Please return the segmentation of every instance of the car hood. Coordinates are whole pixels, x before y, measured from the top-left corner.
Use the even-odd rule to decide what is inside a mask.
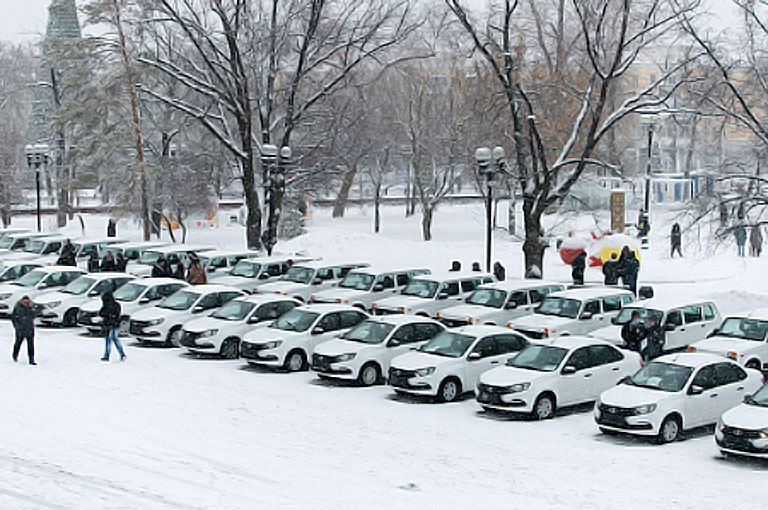
[[[101,299],[91,299],[80,306],[80,310],[87,312],[99,312],[102,306],[102,302]],[[122,302],[121,305],[122,307]]]
[[[368,293],[370,291],[365,291],[353,289],[340,288],[336,287],[336,288],[326,290],[320,292],[315,295],[317,299],[335,299],[348,300],[361,295]]]
[[[727,411],[723,414],[722,419],[723,423],[728,426],[751,430],[768,429],[768,408],[753,405],[741,404]]]
[[[216,285],[226,285],[235,286],[239,284],[248,283],[253,283],[257,281],[255,278],[249,278],[238,276],[226,275],[216,279]]]
[[[444,309],[441,313],[441,317],[447,317],[463,319],[470,317],[476,318],[492,313],[501,311],[501,309],[469,304],[463,304]]]
[[[384,308],[396,309],[400,307],[405,307],[405,308],[418,306],[431,301],[431,298],[421,298],[413,296],[396,295],[394,296],[386,297],[379,300],[375,301],[377,307]]]
[[[212,329],[219,329],[225,324],[235,324],[235,322],[218,319],[211,317],[201,317],[185,323],[183,327],[184,330],[192,332],[203,332]]]
[[[692,346],[699,350],[724,355],[728,352],[743,352],[763,345],[762,342],[719,336],[716,336],[696,342]]]
[[[71,294],[67,294],[57,291],[49,291],[38,295],[35,299],[35,302],[38,303],[43,304],[56,301],[61,301],[75,297],[80,297],[83,295],[77,296]]]
[[[624,384],[622,384],[605,391],[600,397],[600,401],[606,405],[626,408],[630,408],[648,404],[657,403],[664,399],[679,394]]]
[[[154,306],[138,311],[131,316],[131,320],[148,321],[180,315],[187,313],[189,309],[180,311],[161,308]]]
[[[21,290],[33,290],[33,287],[22,287],[17,285],[7,284],[0,284],[0,294],[10,293],[13,294]]]
[[[554,372],[542,372],[507,366],[503,366],[494,368],[482,374],[479,380],[482,383],[490,385],[503,387],[526,382],[530,382],[552,376],[556,373]]]
[[[382,346],[382,344],[367,344],[360,342],[345,340],[340,338],[336,338],[322,343],[317,346],[314,351],[315,353],[327,356],[334,356],[349,353],[358,353],[373,348]]]
[[[276,340],[294,338],[299,336],[308,334],[309,331],[300,332],[288,331],[267,327],[262,327],[251,330],[243,336],[243,341],[254,343],[266,342]]]
[[[621,331],[622,327],[617,325],[611,325],[595,330],[590,333],[591,336],[619,345],[623,344],[623,340],[621,336]]]
[[[539,314],[534,314],[532,315],[524,316],[513,321],[514,327],[518,328],[536,330],[543,328],[558,331],[560,327],[570,323],[576,319]]]
[[[437,367],[441,365],[446,364],[452,361],[457,361],[461,358],[450,358],[423,352],[409,352],[392,359],[391,367],[406,370],[415,370],[430,367]]]
[[[295,282],[287,281],[271,281],[259,286],[259,293],[282,292],[288,292],[292,291],[296,289],[302,289],[307,287],[309,285]]]

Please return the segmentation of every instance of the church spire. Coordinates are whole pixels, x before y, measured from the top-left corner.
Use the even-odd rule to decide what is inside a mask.
[[[48,8],[49,12],[48,21],[46,32],[46,39],[55,38],[71,38],[75,39],[81,37],[81,31],[79,21],[77,15],[77,9],[75,0],[53,0]]]

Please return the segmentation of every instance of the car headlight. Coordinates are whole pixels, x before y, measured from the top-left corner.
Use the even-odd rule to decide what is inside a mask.
[[[719,431],[720,433],[724,432],[725,426],[722,420],[722,418],[721,418],[717,421],[715,429],[717,433]]]
[[[336,361],[340,362],[344,362],[349,361],[355,358],[356,357],[356,353],[344,353],[346,354],[339,355],[336,359]]]
[[[51,301],[53,302],[44,303],[43,306],[50,308],[55,308],[61,305],[61,301]]]
[[[513,385],[507,387],[507,389],[510,393],[514,393],[521,392],[528,390],[530,388],[531,384],[530,382],[526,382],[524,383],[520,383]]]
[[[0,294],[0,300],[6,300],[10,298],[12,294],[10,293],[2,293],[4,294]]]
[[[279,347],[283,342],[279,340],[277,341],[272,341],[262,344],[263,348],[268,349],[273,349]]]
[[[215,336],[218,332],[218,329],[210,329],[203,332],[200,336],[200,338],[206,338]]]
[[[643,405],[636,407],[633,409],[634,415],[643,415],[651,413],[655,411],[657,407],[657,404],[653,403],[655,404],[649,404]]]
[[[148,325],[153,326],[155,326],[161,324],[165,321],[165,318],[161,318],[157,319],[148,321]]]
[[[425,368],[417,370],[415,372],[417,377],[422,377],[430,375],[435,372],[435,367],[427,367],[429,368]]]
[[[768,439],[768,429],[764,429],[758,432],[758,438],[761,439]]]

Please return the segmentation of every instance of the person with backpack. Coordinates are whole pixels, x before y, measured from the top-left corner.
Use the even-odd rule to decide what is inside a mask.
[[[644,362],[649,362],[662,354],[665,341],[665,332],[656,317],[650,316],[645,327],[646,335],[646,346],[643,350],[642,355]]]
[[[640,312],[634,309],[631,314],[631,319],[621,327],[621,336],[627,349],[640,353],[642,348],[642,343],[646,336],[645,326],[640,318]]]
[[[572,276],[574,285],[584,285],[584,273],[586,266],[586,252],[582,251],[573,259],[571,266],[572,266]]]
[[[617,259],[617,255],[615,252],[610,254],[610,259],[603,264],[602,271],[604,275],[604,283],[606,286],[613,285],[617,285],[619,276],[619,268]]]
[[[109,361],[111,344],[114,343],[120,355],[120,361],[126,361],[126,356],[122,346],[118,338],[118,330],[120,322],[121,308],[120,304],[115,300],[111,292],[105,292],[102,296],[102,306],[99,312],[99,316],[102,317],[102,323],[106,334],[105,339],[105,352],[100,361]]]

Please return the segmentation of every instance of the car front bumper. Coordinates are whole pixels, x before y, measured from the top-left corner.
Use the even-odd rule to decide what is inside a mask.
[[[135,337],[141,341],[146,342],[164,342],[166,339],[166,332],[159,327],[162,325],[151,325],[145,321],[130,320],[129,325],[129,331],[130,335]]]
[[[613,431],[641,435],[658,435],[658,426],[653,418],[653,414],[641,415],[635,415],[630,413],[634,410],[602,404],[597,404],[594,409],[594,417],[597,424],[601,427]]]
[[[481,385],[476,391],[476,400],[483,408],[512,413],[528,413],[532,412],[534,399],[530,396],[530,391],[512,393],[507,391],[502,390],[496,387]]]
[[[715,436],[715,442],[718,447],[723,452],[735,455],[759,458],[768,459],[768,439],[762,439],[758,436],[759,432],[731,427],[726,426],[723,431],[716,429]]]
[[[325,356],[317,354],[313,354],[312,360],[311,369],[320,375],[333,378],[344,379],[355,379],[357,372],[348,362],[341,362],[335,361],[335,357],[331,356]]]
[[[245,341],[242,341],[240,348],[240,356],[245,359],[250,363],[261,365],[276,367],[279,367],[283,365],[283,358],[282,354],[278,348],[266,348],[261,344],[257,344]]]
[[[206,353],[220,352],[220,343],[216,337],[201,337],[200,333],[183,330],[180,340],[180,345],[193,352]]]
[[[433,396],[437,394],[437,386],[432,375],[428,376],[418,376],[412,371],[390,368],[389,373],[388,382],[395,390],[417,395],[428,395]]]

